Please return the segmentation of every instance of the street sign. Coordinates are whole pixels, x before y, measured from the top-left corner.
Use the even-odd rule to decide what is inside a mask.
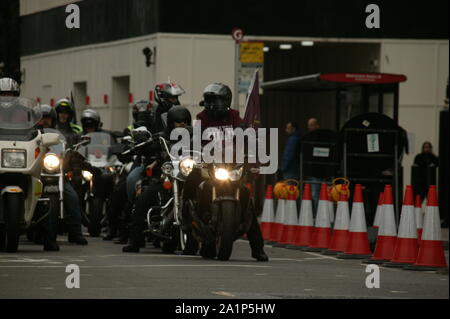
[[[238,28],[234,28],[232,31],[232,38],[237,42],[235,43],[240,43],[240,42],[244,37],[244,31],[242,29]]]
[[[240,45],[240,62],[243,63],[248,63],[253,64],[251,63],[263,64],[264,62],[264,43],[262,42],[241,42]]]

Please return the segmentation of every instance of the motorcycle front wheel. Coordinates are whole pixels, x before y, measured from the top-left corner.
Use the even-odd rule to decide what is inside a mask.
[[[13,253],[18,251],[20,233],[21,231],[21,218],[24,214],[24,203],[23,194],[7,194],[4,196],[4,200],[6,211],[6,217],[5,234],[4,236],[6,240],[6,252]]]
[[[101,221],[103,217],[103,212],[104,204],[105,202],[103,198],[95,197],[93,197],[89,202],[88,213],[89,222],[88,229],[90,236],[95,237],[99,237],[101,232]]]
[[[225,201],[221,203],[221,209],[219,213],[218,231],[216,244],[217,252],[217,256],[218,260],[224,261],[228,261],[230,258],[232,253],[234,241],[236,237],[236,231],[239,226],[239,218],[236,205],[233,201]]]

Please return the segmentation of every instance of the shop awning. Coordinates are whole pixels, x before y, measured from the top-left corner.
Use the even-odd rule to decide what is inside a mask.
[[[354,86],[359,86],[365,84],[379,85],[400,83],[407,81],[407,77],[404,75],[377,73],[334,73],[320,74],[316,74],[265,82],[261,84],[261,88],[266,90],[287,91],[311,91],[332,90],[343,89]]]

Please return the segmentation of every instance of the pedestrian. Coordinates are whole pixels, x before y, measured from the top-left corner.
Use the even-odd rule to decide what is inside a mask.
[[[325,180],[326,179],[316,177],[312,177],[310,178],[311,182],[311,187],[313,207],[313,213],[314,217],[316,216],[317,206],[318,208],[318,203],[320,195],[321,185]],[[309,133],[316,131],[320,129],[320,125],[318,119],[316,118],[310,118],[307,123],[307,126]]]
[[[416,155],[413,166],[413,179],[412,183],[416,194],[420,195],[422,201],[426,198],[428,191],[430,185],[436,185],[436,170],[439,165],[439,160],[437,156],[433,153],[433,145],[429,142],[424,142],[422,146],[422,150],[420,154]]]
[[[300,170],[300,133],[298,124],[294,122],[287,123],[285,132],[289,136],[287,142],[284,152],[282,161],[282,165],[281,170],[283,175],[283,179],[292,179],[299,180]]]

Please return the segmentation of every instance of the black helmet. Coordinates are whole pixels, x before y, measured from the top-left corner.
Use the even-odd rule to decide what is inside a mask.
[[[175,127],[175,123],[186,123],[187,127],[191,125],[192,117],[190,111],[186,108],[182,106],[175,106],[171,108],[167,114],[167,127],[169,131],[173,130]]]
[[[155,98],[159,105],[163,110],[163,112],[167,112],[172,106],[176,105],[180,105],[178,97],[184,94],[185,90],[176,84],[168,82],[166,83],[158,84],[155,88]],[[177,100],[174,102],[170,101],[171,97]]]
[[[40,105],[40,109],[43,118],[46,117],[50,117],[52,120],[52,128],[55,128],[57,119],[57,114],[54,108],[48,105]]]
[[[203,96],[204,99],[203,104],[208,112],[208,116],[216,120],[221,120],[227,115],[229,110],[231,106],[232,98],[232,94],[231,90],[227,85],[220,83],[214,83],[207,86],[204,91]]]
[[[133,110],[132,112],[135,125],[140,126],[144,126],[150,129],[152,121],[152,114],[153,104],[147,100],[140,100],[133,105]]]
[[[56,104],[56,105],[55,109],[58,114],[62,112],[65,112],[69,114],[69,117],[68,122],[72,122],[75,112],[72,104],[69,100],[65,99],[60,99]]]
[[[96,131],[97,130],[102,126],[100,115],[99,116],[98,112],[92,109],[86,109],[82,114],[81,118],[81,122],[84,130],[86,131],[85,127],[94,127]]]

